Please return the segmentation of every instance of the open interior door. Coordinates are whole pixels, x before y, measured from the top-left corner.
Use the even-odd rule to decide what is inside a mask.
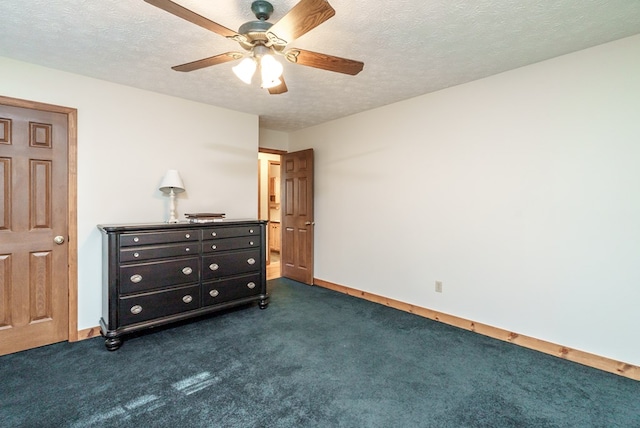
[[[312,285],[314,276],[313,266],[314,226],[313,201],[313,149],[308,149],[302,151],[283,154],[281,164],[281,193],[282,197],[281,206],[282,238],[281,261],[282,276]]]

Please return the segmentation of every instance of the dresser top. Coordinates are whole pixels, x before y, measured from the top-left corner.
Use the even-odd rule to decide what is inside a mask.
[[[194,229],[216,227],[230,225],[259,224],[267,224],[267,220],[247,219],[221,219],[213,222],[199,223],[192,223],[184,221],[176,223],[169,223],[161,222],[153,223],[109,224],[102,224],[96,226],[103,232],[116,232],[139,231],[164,230]]]

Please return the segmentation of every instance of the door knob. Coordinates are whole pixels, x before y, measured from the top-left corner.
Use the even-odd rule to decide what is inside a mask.
[[[65,241],[64,237],[60,235],[57,236],[53,238],[54,242],[59,245],[63,244]]]
[[[312,222],[309,221],[305,222],[305,225],[315,225],[315,222]]]

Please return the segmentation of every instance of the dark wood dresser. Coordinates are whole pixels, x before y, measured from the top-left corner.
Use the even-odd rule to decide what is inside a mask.
[[[252,220],[225,220],[221,222],[199,224],[175,223],[99,225],[98,229],[102,232],[103,254],[103,300],[100,324],[107,349],[112,351],[121,347],[123,335],[257,301],[261,310],[267,307],[269,298],[266,288],[266,221]]]

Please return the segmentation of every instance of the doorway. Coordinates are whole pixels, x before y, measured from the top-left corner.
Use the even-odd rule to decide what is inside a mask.
[[[284,276],[313,286],[314,276],[313,250],[314,246],[314,194],[313,189],[314,163],[313,149],[289,152],[266,149],[259,149],[259,218],[268,221],[267,236],[269,251],[267,251],[267,280]]]
[[[267,279],[272,279],[281,277],[281,253],[282,249],[281,244],[281,153],[287,153],[274,150],[260,149],[259,154],[259,219],[268,221],[267,228]]]

